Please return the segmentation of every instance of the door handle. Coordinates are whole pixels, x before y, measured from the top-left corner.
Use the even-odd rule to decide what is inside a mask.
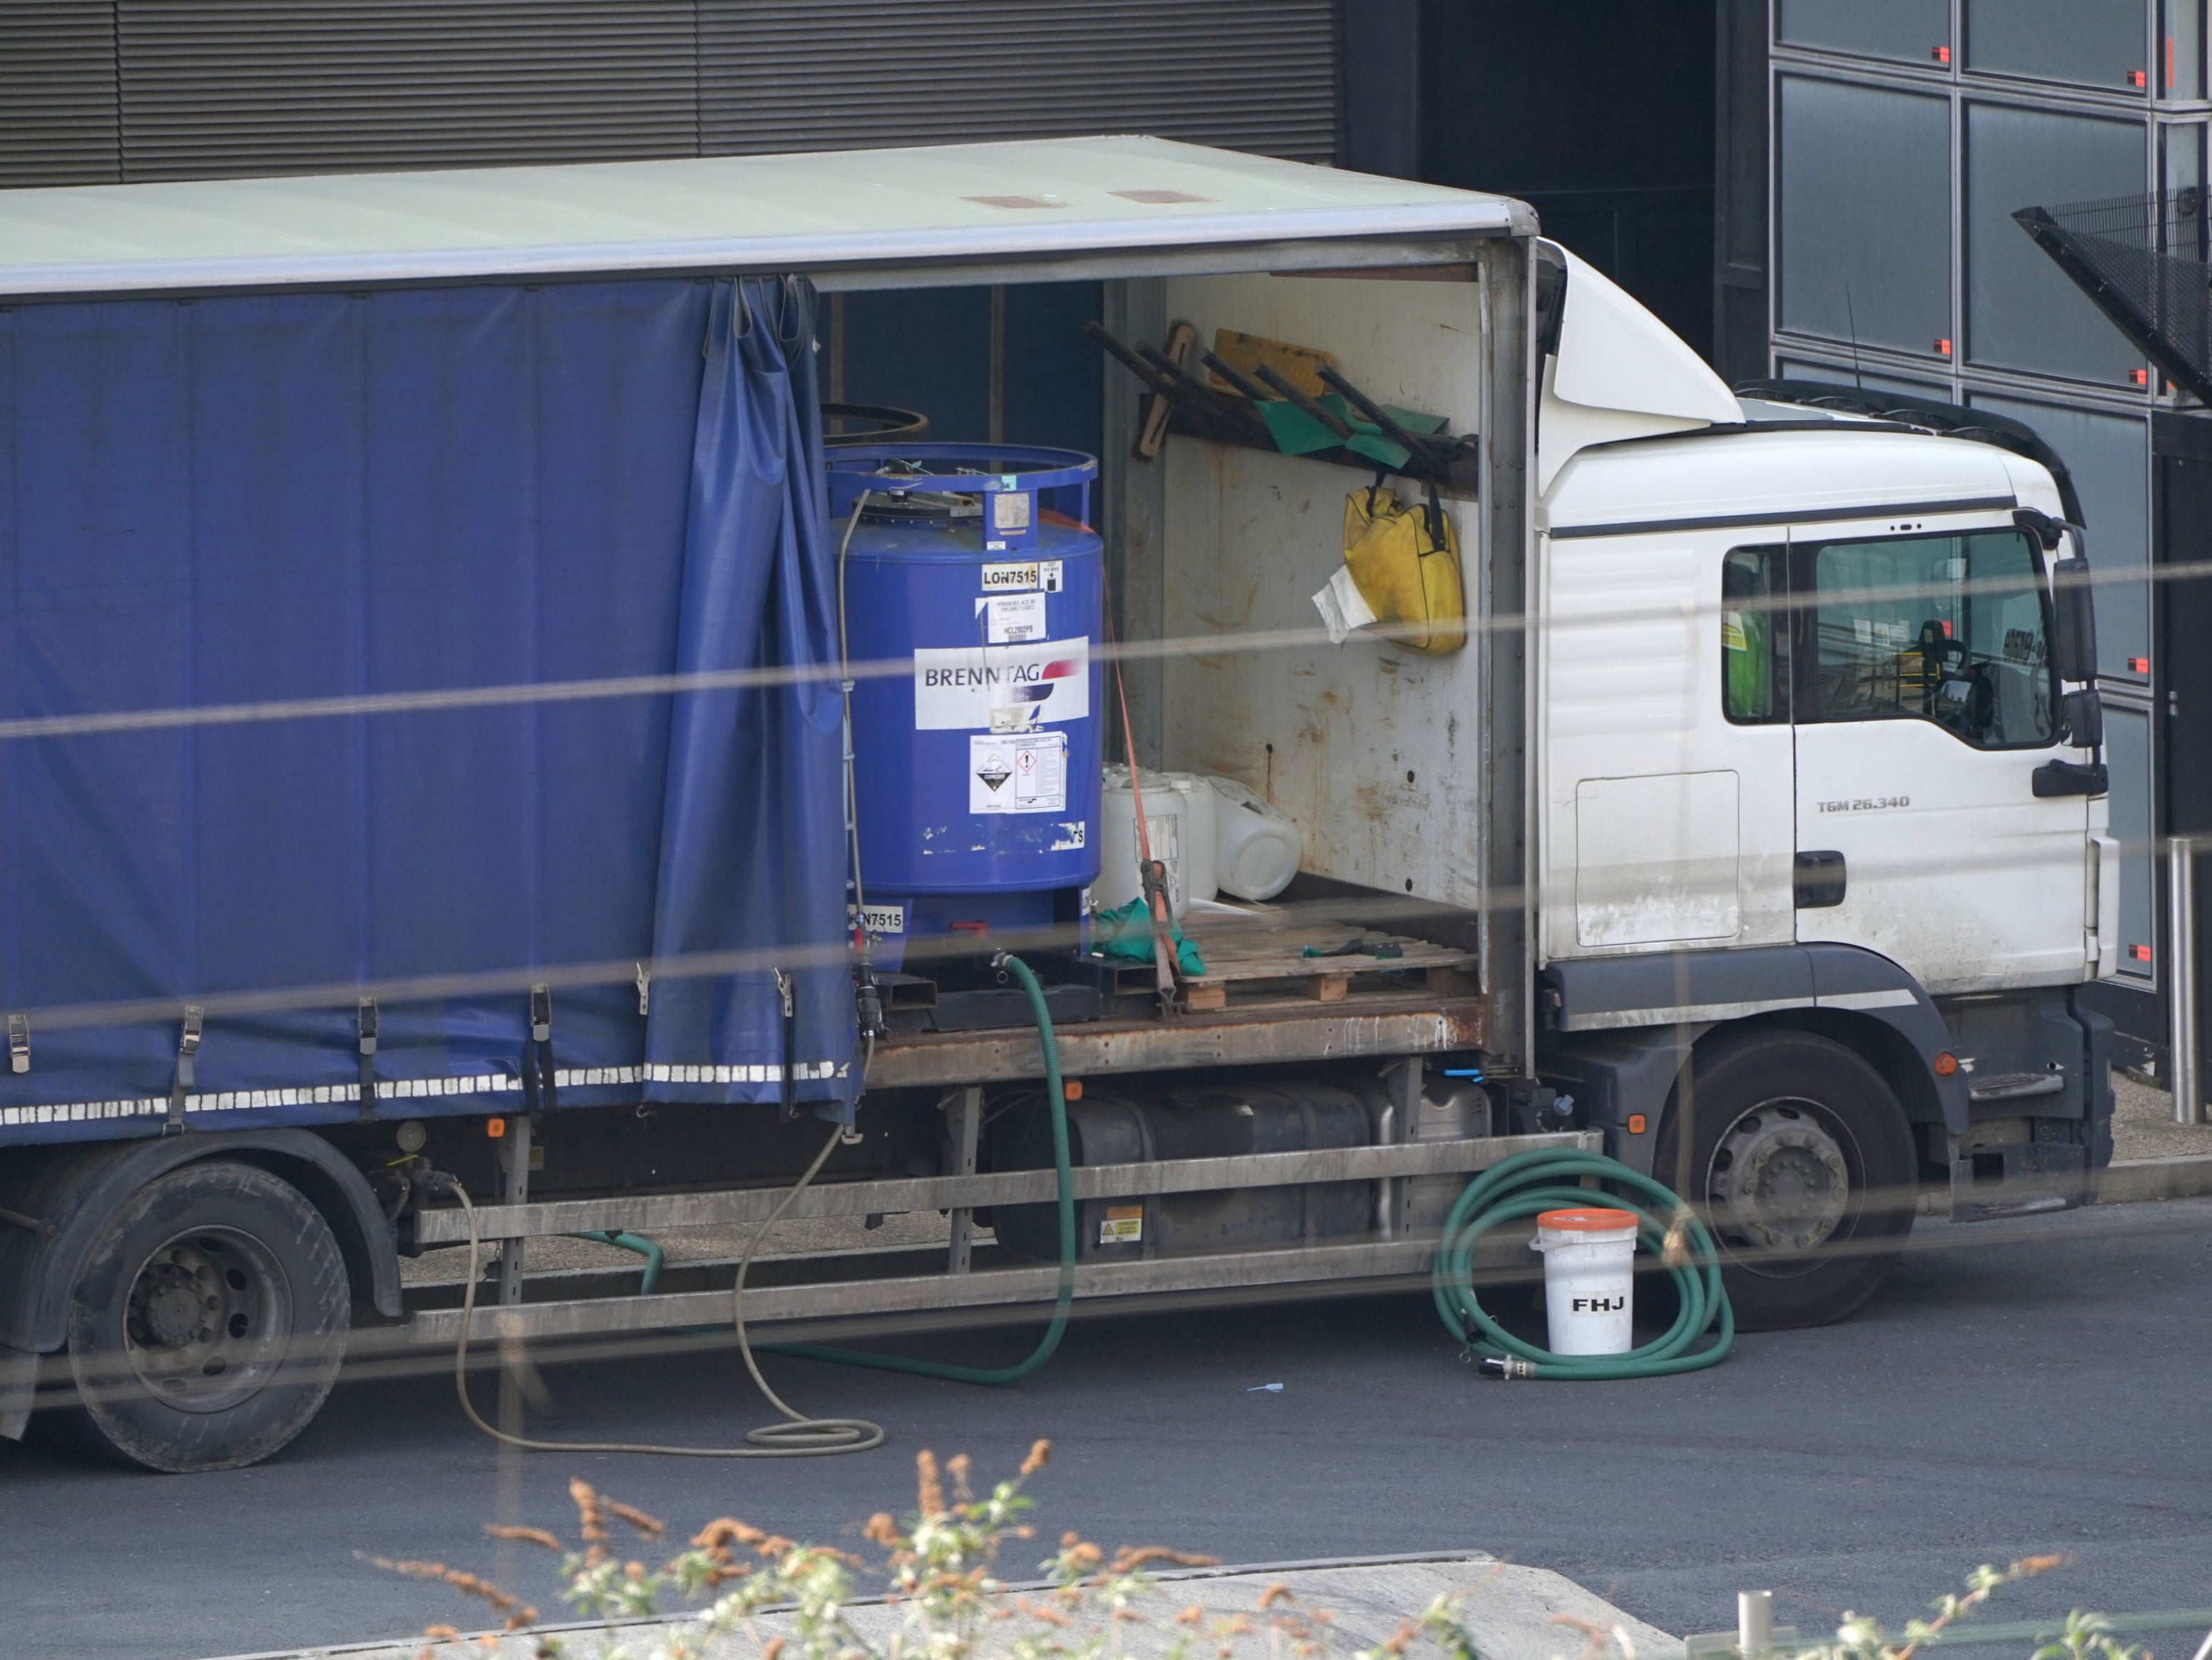
[[[1838,850],[1800,851],[1795,857],[1793,873],[1795,906],[1798,909],[1832,907],[1842,904],[1845,899],[1847,874],[1845,855]]]
[[[2053,760],[2035,769],[2032,776],[2033,794],[2038,798],[2104,796],[2109,792],[2108,767],[2102,762],[2084,764]]]

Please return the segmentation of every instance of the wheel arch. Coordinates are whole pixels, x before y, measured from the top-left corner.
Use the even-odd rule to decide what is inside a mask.
[[[364,1176],[329,1144],[305,1130],[275,1128],[73,1146],[0,1179],[9,1206],[47,1223],[52,1232],[0,1229],[0,1345],[35,1353],[52,1353],[66,1342],[68,1299],[101,1229],[133,1194],[162,1175],[189,1164],[224,1158],[256,1166],[295,1186],[326,1220],[338,1244],[355,1300],[395,1319],[402,1312],[396,1237]]]
[[[1900,964],[1869,949],[1829,942],[1654,953],[1552,962],[1540,981],[1549,1029],[1540,1039],[1539,1071],[1578,1083],[1600,1123],[1620,1128],[1632,1113],[1671,1115],[1683,1070],[1717,1045],[1778,1028],[1813,1032],[1844,1045],[1874,1067],[1904,1106],[1908,1121],[1963,1131],[1968,1122],[1968,1093],[1963,1072],[1941,1077],[1933,1069],[1953,1042],[1948,1027],[1924,988]],[[1611,1136],[1616,1155],[1640,1169],[1649,1166],[1656,1135],[1631,1137],[1622,1130]]]
[[[1880,1075],[1912,1124],[1943,1124],[1946,1115],[1929,1069],[1916,1047],[1894,1025],[1866,1013],[1843,1009],[1808,1008],[1788,1009],[1716,1027],[1703,1034],[1694,1047],[1690,1065],[1710,1064],[1724,1050],[1767,1036],[1803,1033],[1826,1038],[1856,1054]],[[1672,1112],[1680,1087],[1680,1075],[1668,1098],[1668,1111]]]

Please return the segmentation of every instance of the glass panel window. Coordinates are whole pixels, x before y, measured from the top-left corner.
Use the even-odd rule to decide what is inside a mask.
[[[1950,108],[1949,99],[1792,76],[1781,77],[1778,95],[1778,318],[1783,329],[1824,336],[1838,346],[1882,347],[1930,358],[1948,358],[1952,350]],[[2044,257],[2015,225],[2009,229],[2031,256]]]
[[[1965,112],[1964,228],[1966,352],[1977,365],[2061,375],[2131,390],[2145,365],[2142,355],[2026,233],[2012,215],[2021,208],[2103,200],[2143,192],[2150,187],[2143,125],[2132,119],[2102,119],[2051,111],[1969,102]]]
[[[1972,406],[2023,421],[2035,430],[2063,459],[2074,480],[2088,535],[2086,553],[2097,579],[2096,593],[2099,674],[2141,682],[2150,671],[2150,425],[2145,418],[2030,403],[1975,393]]]
[[[2204,97],[2205,72],[2203,33],[2205,0],[2160,0],[2159,39],[2160,59],[2158,70],[2164,96],[2179,100],[2197,100]]]
[[[1738,724],[1780,724],[1790,719],[1788,674],[1790,638],[1785,550],[1780,548],[1756,548],[1731,550],[1723,560],[1721,623],[1723,707],[1728,720]]]
[[[1916,718],[1932,720],[1977,748],[2045,747],[2055,739],[2042,588],[2035,549],[2025,533],[2008,530],[1946,536],[1831,543],[1812,549],[1809,559],[1812,594],[1809,689],[1814,718],[1832,721]]]
[[[1965,13],[1966,65],[1972,70],[2057,81],[2113,90],[2147,90],[2150,83],[2146,55],[2147,15],[2142,0],[1966,0]]]
[[[1951,25],[1949,0],[1779,0],[1776,20],[1777,39],[1784,45],[1921,64],[1948,64]]]

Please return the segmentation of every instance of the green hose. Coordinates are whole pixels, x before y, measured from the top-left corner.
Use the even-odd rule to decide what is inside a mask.
[[[1733,1343],[1733,1314],[1722,1284],[1714,1241],[1701,1221],[1663,1184],[1603,1154],[1571,1150],[1536,1150],[1512,1155],[1484,1172],[1466,1189],[1449,1215],[1432,1272],[1432,1294],[1446,1328],[1476,1350],[1485,1372],[1498,1376],[1553,1379],[1607,1380],[1665,1375],[1709,1367],[1723,1359]],[[1675,1320],[1660,1338],[1619,1355],[1559,1355],[1522,1341],[1502,1329],[1482,1308],[1473,1287],[1473,1259],[1480,1236],[1499,1224],[1555,1209],[1584,1208],[1601,1197],[1573,1183],[1593,1176],[1641,1198],[1654,1209],[1607,1194],[1602,1201],[1636,1215],[1639,1243],[1663,1257],[1669,1227],[1680,1227],[1686,1254],[1669,1265],[1679,1294]],[[1717,1325],[1717,1341],[1700,1351],[1691,1347]]]
[[[665,1250],[655,1241],[640,1235],[621,1231],[587,1231],[572,1234],[574,1238],[606,1245],[639,1255],[646,1259],[637,1295],[650,1295],[655,1291],[665,1260]]]
[[[1015,1383],[1038,1370],[1055,1351],[1064,1334],[1072,1301],[1076,1249],[1075,1215],[1065,1094],[1054,1034],[1042,989],[1030,967],[1010,954],[1001,962],[1026,993],[1039,1035],[1047,1081],[1057,1182],[1060,1261],[1057,1292],[1050,1324],[1031,1354],[1017,1364],[1000,1368],[971,1367],[799,1342],[764,1348],[766,1352],[977,1384],[995,1385]]]

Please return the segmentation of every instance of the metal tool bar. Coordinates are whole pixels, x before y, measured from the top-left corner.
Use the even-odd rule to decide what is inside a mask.
[[[532,1121],[527,1115],[518,1114],[506,1120],[506,1133],[500,1144],[497,1162],[501,1177],[503,1211],[527,1208]],[[526,1265],[525,1236],[507,1236],[500,1257],[499,1302],[508,1308],[520,1305],[523,1298]]]
[[[2197,1125],[2206,1122],[2200,1051],[2201,1029],[2198,1009],[2192,838],[2174,837],[2168,842],[2168,882],[2169,920],[2166,966],[2168,1000],[2168,1076],[2173,1118],[2178,1124]]]
[[[972,1084],[951,1093],[945,1106],[947,1117],[948,1171],[956,1178],[973,1178],[976,1173],[984,1092]],[[947,1270],[954,1275],[969,1273],[971,1264],[974,1227],[972,1209],[965,1207],[949,1209],[950,1240]]]
[[[1541,1148],[1602,1148],[1598,1132],[1562,1131],[1547,1134],[1079,1167],[1073,1172],[1072,1189],[1079,1200],[1468,1172],[1486,1168],[1515,1153]],[[784,1199],[779,1188],[484,1207],[477,1211],[480,1238],[490,1239],[620,1229],[639,1231],[682,1227],[740,1225],[764,1221]],[[1057,1193],[1056,1174],[1050,1169],[818,1185],[800,1195],[786,1215],[791,1220],[965,1209],[1051,1201]],[[457,1209],[424,1211],[416,1218],[416,1240],[422,1244],[457,1243],[468,1238],[465,1216]]]
[[[1182,1257],[1080,1264],[1074,1270],[1078,1299],[1196,1291],[1420,1273],[1426,1266],[1435,1242],[1424,1240],[1295,1247],[1259,1252]],[[1056,1289],[1060,1269],[1048,1265],[917,1277],[749,1289],[744,1297],[748,1326],[785,1321],[1050,1301]],[[532,1340],[732,1322],[732,1293],[725,1289],[665,1295],[617,1297],[523,1305],[519,1310],[478,1308],[470,1336],[481,1339],[508,1331]],[[460,1336],[461,1310],[453,1308],[418,1312],[410,1319],[409,1338],[429,1345],[451,1345]]]

